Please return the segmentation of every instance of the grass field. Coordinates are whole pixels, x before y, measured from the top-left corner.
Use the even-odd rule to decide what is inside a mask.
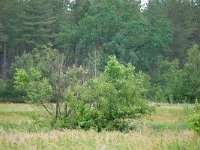
[[[59,130],[52,129],[47,122],[37,121],[34,120],[35,117],[43,115],[45,113],[41,110],[26,104],[0,104],[0,150],[4,150],[11,149],[15,150],[40,149],[72,149],[76,150],[77,149],[87,150],[94,149],[101,150],[120,149],[118,150],[133,149],[139,150],[170,149],[181,150],[185,149],[192,150],[196,150],[200,149],[200,136],[194,133],[192,130],[188,129],[187,124],[183,121],[186,113],[183,105],[160,104],[160,107],[156,107],[156,112],[151,116],[146,117],[142,119],[133,121],[134,130],[127,133],[115,132],[105,132],[97,133],[91,130],[90,131],[76,130],[69,130],[65,129]]]

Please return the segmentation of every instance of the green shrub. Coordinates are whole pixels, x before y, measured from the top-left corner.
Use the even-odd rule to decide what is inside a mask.
[[[73,115],[75,123],[74,123],[77,127],[85,129],[94,129],[98,131],[107,130],[118,130],[123,131],[129,129],[129,119],[137,117],[146,114],[150,114],[152,110],[148,105],[148,103],[144,100],[142,95],[145,91],[144,84],[144,77],[142,73],[136,73],[133,66],[129,65],[127,67],[121,64],[117,61],[115,57],[110,57],[104,72],[100,77],[93,79],[89,80],[85,85],[79,87],[74,93],[71,89],[67,91],[66,98],[68,101],[68,103],[73,102],[74,106],[74,115]],[[79,97],[74,96],[77,92],[79,90]]]
[[[189,127],[199,134],[200,134],[200,104],[196,103],[195,106],[190,108],[186,107],[184,111],[187,112],[188,115],[186,116],[186,120],[188,124]]]
[[[200,114],[198,113],[194,113],[192,114],[188,116],[187,115],[187,120],[189,127],[199,134],[200,134]]]

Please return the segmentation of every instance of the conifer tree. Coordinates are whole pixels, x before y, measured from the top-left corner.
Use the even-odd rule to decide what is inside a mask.
[[[23,30],[22,37],[23,44],[25,44],[25,47],[30,51],[32,51],[34,47],[35,48],[47,43],[53,42],[55,38],[54,27],[56,19],[53,13],[53,7],[51,2],[47,0],[38,0],[40,1],[31,0],[25,2],[24,13],[21,17],[22,21],[22,26],[24,27],[20,30]]]

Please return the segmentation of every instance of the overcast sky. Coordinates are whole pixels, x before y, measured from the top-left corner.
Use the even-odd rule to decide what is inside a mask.
[[[146,5],[148,2],[148,0],[141,0],[141,6],[142,4],[141,11],[143,11],[146,6]]]
[[[142,2],[142,4],[144,4],[148,2],[148,0],[141,0]]]

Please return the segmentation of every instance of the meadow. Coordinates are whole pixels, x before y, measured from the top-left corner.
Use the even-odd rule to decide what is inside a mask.
[[[185,149],[192,150],[196,150],[200,149],[200,136],[189,129],[184,119],[192,105],[179,104],[160,104],[156,107],[156,111],[151,116],[147,116],[139,119],[133,120],[133,130],[126,132],[107,132],[105,131],[98,133],[92,130],[86,131],[82,130],[62,129],[58,129],[52,128],[47,119],[44,119],[45,113],[42,109],[26,104],[0,104],[0,150],[8,150],[12,149],[16,150],[31,149],[74,149],[91,150],[95,149],[99,150],[116,149],[137,149],[145,149],[152,150],[157,149],[166,150],[164,149],[181,150]],[[36,120],[37,116],[42,116]]]

